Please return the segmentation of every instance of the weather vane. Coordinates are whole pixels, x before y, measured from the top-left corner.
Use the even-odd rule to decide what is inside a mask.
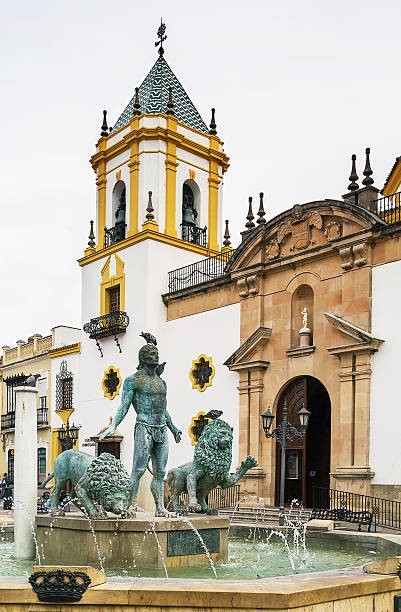
[[[164,53],[163,43],[167,38],[166,34],[165,36],[166,27],[161,18],[161,24],[157,32],[157,36],[160,40],[154,43],[156,47],[160,45],[160,47],[158,51],[158,52],[161,57]]]

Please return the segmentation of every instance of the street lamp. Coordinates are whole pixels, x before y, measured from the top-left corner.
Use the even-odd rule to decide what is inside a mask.
[[[62,427],[58,430],[58,435],[63,451],[72,449],[75,443],[78,438],[79,431],[79,427],[75,426],[73,423],[70,428],[69,421],[67,418],[65,428],[63,423]]]
[[[282,423],[270,432],[274,417],[269,407],[266,412],[261,415],[263,428],[266,438],[274,438],[281,444],[281,469],[280,492],[279,526],[284,526],[284,498],[285,476],[286,446],[290,442],[297,438],[301,438],[305,435],[309,419],[311,413],[306,409],[304,403],[298,413],[301,425],[301,429],[299,430],[288,422],[287,417],[288,412],[287,407],[287,401],[285,397],[283,408]]]

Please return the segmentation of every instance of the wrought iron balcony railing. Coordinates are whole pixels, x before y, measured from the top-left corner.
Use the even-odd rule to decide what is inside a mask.
[[[177,291],[189,288],[208,281],[225,275],[225,271],[227,264],[235,251],[229,251],[211,258],[207,258],[187,266],[169,272],[168,281],[168,288],[169,292]]]
[[[374,201],[372,205],[372,212],[374,212],[385,221],[389,224],[393,224],[401,222],[401,192],[397,192],[388,196],[386,196]]]
[[[15,411],[1,415],[1,430],[15,429]],[[47,408],[38,408],[37,411],[37,426],[44,425],[48,425],[48,421]]]
[[[115,336],[118,334],[124,333],[129,324],[129,316],[124,311],[116,311],[109,314],[103,315],[99,317],[93,318],[83,326],[83,331],[89,334],[90,338],[95,340],[109,336]]]
[[[199,245],[205,247],[207,246],[207,227],[205,226],[204,228],[198,227],[191,223],[181,223],[182,233],[182,239],[188,242]]]
[[[48,419],[47,412],[47,408],[40,408],[38,409],[37,410],[37,425],[48,425]]]
[[[104,246],[105,248],[122,240],[125,239],[126,229],[126,224],[123,222],[117,222],[114,226],[108,229],[104,227]]]
[[[15,429],[15,411],[11,412],[1,415],[1,430],[14,429]]]

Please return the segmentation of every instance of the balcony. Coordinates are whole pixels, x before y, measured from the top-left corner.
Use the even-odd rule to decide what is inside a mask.
[[[83,331],[89,334],[89,338],[97,340],[108,336],[112,336],[116,337],[117,334],[125,333],[129,323],[129,317],[126,312],[116,311],[109,314],[103,315],[99,317],[93,318],[83,326]]]
[[[184,290],[215,279],[224,276],[227,265],[235,251],[229,251],[218,255],[214,257],[205,259],[169,272],[168,279],[168,291],[172,292]]]
[[[1,431],[10,430],[15,430],[15,411],[1,415]],[[47,426],[49,425],[48,421],[47,408],[38,408],[37,411],[37,426]]]
[[[387,223],[391,225],[397,223],[401,222],[401,192],[397,192],[388,196],[386,196],[374,201],[372,204],[372,212],[375,213]]]
[[[126,224],[123,222],[117,222],[114,226],[109,229],[104,228],[104,248],[105,248],[125,239],[126,231]]]
[[[207,247],[207,227],[202,228],[197,226],[192,223],[185,223],[185,222],[181,224],[181,235],[182,239],[186,241],[203,247]]]

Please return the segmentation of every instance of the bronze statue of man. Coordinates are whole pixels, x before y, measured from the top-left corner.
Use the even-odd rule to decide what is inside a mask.
[[[123,420],[132,404],[137,414],[134,432],[134,440],[133,463],[131,477],[131,485],[132,505],[135,505],[140,480],[146,469],[150,458],[152,462],[153,478],[151,484],[151,490],[156,506],[156,516],[168,516],[164,503],[164,478],[168,455],[168,444],[167,427],[171,431],[176,442],[180,442],[182,433],[179,429],[175,427],[166,408],[166,383],[159,375],[157,369],[159,362],[159,357],[155,338],[149,334],[143,334],[149,343],[139,350],[139,364],[136,373],[126,378],[123,384],[122,398],[121,403],[110,426],[100,437],[101,439],[114,434],[117,427]]]

